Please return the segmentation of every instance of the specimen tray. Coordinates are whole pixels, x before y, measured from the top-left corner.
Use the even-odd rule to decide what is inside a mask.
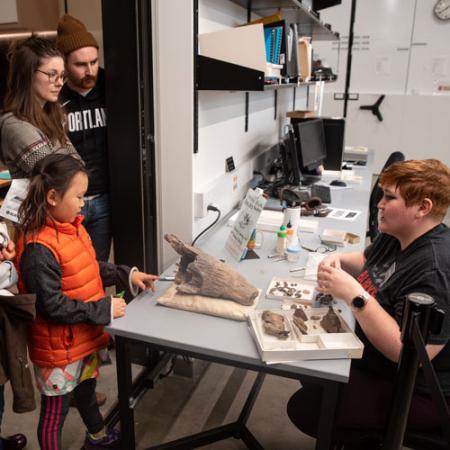
[[[341,323],[341,332],[335,333],[328,333],[319,325],[323,316],[328,312],[328,308],[313,308],[307,306],[303,308],[308,319],[305,323],[307,327],[307,334],[302,334],[293,322],[294,309],[286,311],[282,310],[270,310],[285,317],[285,329],[291,331],[286,340],[268,334],[264,331],[262,317],[264,310],[256,310],[249,313],[249,328],[254,339],[262,360],[269,363],[284,362],[290,362],[300,360],[361,358],[364,350],[363,344],[337,311],[335,311]]]

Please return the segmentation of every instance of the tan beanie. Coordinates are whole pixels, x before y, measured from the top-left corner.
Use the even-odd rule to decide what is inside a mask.
[[[56,44],[60,51],[65,55],[67,55],[73,51],[83,47],[99,47],[97,41],[91,33],[87,31],[86,26],[81,21],[68,14],[61,17],[58,23]]]

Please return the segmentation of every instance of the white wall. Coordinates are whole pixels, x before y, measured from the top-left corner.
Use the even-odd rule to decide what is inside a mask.
[[[441,136],[441,130],[446,128],[450,114],[450,92],[440,94],[436,87],[443,84],[450,85],[450,23],[440,21],[433,16],[434,0],[358,0],[356,10],[355,35],[350,92],[359,94],[359,101],[349,101],[346,128],[346,145],[366,145],[375,151],[375,171],[379,172],[390,153],[395,150],[401,150],[409,159],[434,157],[450,165],[450,154],[448,141]],[[324,115],[342,115],[344,102],[333,100],[333,92],[344,92],[346,58],[351,0],[343,0],[342,5],[324,10],[321,14],[325,21],[333,24],[333,28],[341,32],[342,40],[339,62],[339,83],[327,85],[323,111]],[[368,111],[361,111],[358,106],[373,104],[382,93],[386,95],[380,109],[384,119],[381,123]],[[316,47],[320,56],[332,64],[336,59],[336,49],[328,43],[319,43]]]

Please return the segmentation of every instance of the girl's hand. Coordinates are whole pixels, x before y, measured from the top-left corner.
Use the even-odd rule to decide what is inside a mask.
[[[342,269],[334,267],[330,265],[319,266],[317,277],[318,281],[318,286],[317,291],[326,294],[330,294],[334,297],[343,299],[347,304],[351,303],[352,299],[361,293],[363,289],[362,287],[356,279]]]
[[[150,290],[155,291],[154,281],[158,279],[159,279],[159,277],[155,275],[147,274],[143,272],[136,271],[132,274],[131,278],[132,284],[136,286],[143,290],[152,289]]]
[[[8,260],[12,260],[14,259],[16,255],[15,246],[14,241],[10,240],[7,245],[7,246],[1,249],[0,254],[0,261]]]
[[[113,317],[114,319],[125,315],[126,305],[126,303],[124,299],[118,297],[114,297],[112,298],[113,308]]]

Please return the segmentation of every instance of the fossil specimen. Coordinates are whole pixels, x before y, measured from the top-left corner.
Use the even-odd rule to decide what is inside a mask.
[[[316,298],[316,302],[317,300],[321,305],[326,306],[330,305],[333,301],[333,297],[329,294],[327,294],[319,293]]]
[[[298,306],[295,311],[294,314],[294,321],[296,317],[297,318],[301,318],[303,321],[307,321],[308,319],[308,318],[305,313],[303,308],[300,306]]]
[[[307,326],[305,322],[301,317],[297,316],[296,317],[294,313],[293,321],[296,326],[297,326],[301,333],[305,335],[308,334],[308,330]]]
[[[299,299],[306,296],[310,296],[313,292],[311,290],[303,287],[299,284],[295,282],[280,281],[276,281],[274,285],[270,288],[269,293],[274,296],[282,296],[295,298]]]
[[[165,239],[181,257],[178,270],[175,277],[175,283],[177,287],[177,292],[183,294],[197,294],[212,297],[232,300],[243,305],[248,306],[252,305],[259,292],[256,288],[249,283],[245,278],[236,271],[216,258],[182,241],[173,234],[165,234]]]
[[[267,334],[275,336],[281,339],[287,339],[290,333],[290,331],[286,329],[284,316],[265,310],[262,315],[263,325],[264,330]]]
[[[323,329],[329,333],[339,333],[341,330],[341,323],[339,318],[334,311],[332,307],[333,306],[329,306],[329,309],[327,313],[322,319],[320,323]]]

